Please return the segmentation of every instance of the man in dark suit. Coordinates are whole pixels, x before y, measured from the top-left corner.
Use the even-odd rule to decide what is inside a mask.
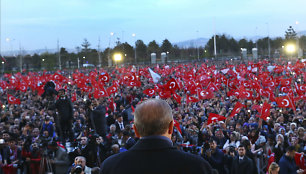
[[[59,136],[62,138],[62,142],[65,146],[66,139],[69,138],[70,142],[73,142],[73,139],[74,135],[72,130],[73,114],[73,106],[71,101],[65,93],[65,89],[60,89],[58,93],[59,97],[55,104],[56,110],[57,108],[58,115],[56,119],[56,124]]]
[[[157,174],[155,173],[164,174],[204,174],[205,173],[212,174],[212,169],[208,162],[199,156],[179,151],[174,147],[171,140],[171,136],[173,132],[173,117],[171,107],[164,100],[150,99],[137,106],[135,113],[135,119],[133,127],[135,131],[136,136],[140,138],[135,145],[125,152],[114,155],[105,160],[102,164],[100,174],[116,174],[120,173],[131,174]]]
[[[231,170],[231,174],[236,174],[249,173],[254,170],[252,169],[256,166],[253,166],[252,161],[252,160],[245,155],[246,153],[246,149],[243,145],[239,145],[238,150],[238,156],[236,156],[233,160]]]
[[[116,128],[116,133],[118,133],[124,130],[125,126],[126,126],[126,122],[123,121],[123,118],[121,114],[118,114],[116,117],[116,124],[115,122]]]
[[[95,129],[96,133],[103,137],[105,140],[106,136],[106,134],[107,128],[105,115],[106,111],[105,105],[104,107],[97,99],[95,99],[92,101],[92,105],[90,107],[90,111],[89,115],[91,118],[93,123],[92,127]]]

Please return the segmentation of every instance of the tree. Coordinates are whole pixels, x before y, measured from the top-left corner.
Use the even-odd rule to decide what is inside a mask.
[[[148,46],[147,50],[149,54],[154,53],[156,53],[157,54],[159,50],[159,46],[154,39],[153,41],[151,41],[148,45]]]
[[[238,41],[238,44],[240,48],[247,48],[248,47],[248,43],[246,39],[242,39]]]
[[[288,31],[285,31],[285,39],[288,41],[292,41],[296,39],[297,35],[297,34],[293,28],[292,26],[288,26],[290,27],[286,30]]]
[[[82,48],[82,52],[88,53],[87,52],[89,51],[90,44],[91,45],[86,38],[85,38],[82,44],[80,45],[84,48]]]
[[[164,39],[166,40],[163,40],[163,42],[161,46],[161,51],[164,52],[170,52],[172,49],[172,45],[168,39]]]
[[[147,47],[142,40],[137,40],[136,43],[136,47],[137,61],[142,61],[142,62],[146,60],[147,56]]]

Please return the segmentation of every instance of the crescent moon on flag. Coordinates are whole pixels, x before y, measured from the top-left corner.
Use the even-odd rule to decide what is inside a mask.
[[[13,102],[14,100],[12,96],[10,96],[9,99],[9,101]]]
[[[171,82],[170,85],[170,89],[174,88],[175,86],[175,82]],[[172,86],[172,84],[173,84],[173,85]]]
[[[282,104],[287,107],[288,105],[289,107],[289,101],[287,99],[283,99]],[[286,102],[286,104],[283,103]]]

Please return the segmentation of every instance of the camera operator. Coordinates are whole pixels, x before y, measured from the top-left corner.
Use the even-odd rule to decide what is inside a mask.
[[[26,174],[28,173],[35,174],[39,174],[40,168],[41,155],[41,151],[40,151],[38,143],[34,143],[32,144],[30,143],[32,142],[27,139],[22,150],[22,156],[25,160],[24,171]]]
[[[205,154],[202,154],[207,161],[209,162],[212,167],[218,171],[218,173],[222,173],[226,174],[230,172],[229,171],[225,166],[230,163],[230,158],[225,154],[217,147],[217,143],[216,140],[212,139],[210,140],[209,141],[209,149],[206,150]]]
[[[72,129],[73,113],[73,108],[71,100],[65,95],[65,89],[60,89],[59,92],[59,99],[56,101],[55,106],[57,110],[58,114],[57,121],[58,123],[56,124],[59,131],[59,134],[62,139],[61,141],[65,146],[66,139],[69,138],[69,142],[73,142],[73,133]]]
[[[92,100],[92,103],[87,104],[88,113],[88,117],[91,128],[95,130],[95,132],[104,138],[106,137],[106,128],[107,128],[105,115],[106,111],[105,105],[104,107],[97,99]]]
[[[50,161],[55,171],[54,173],[59,174],[66,174],[67,171],[69,167],[68,163],[69,165],[68,155],[65,149],[57,145],[58,144],[54,141],[52,141],[51,143],[50,141],[48,148],[50,149],[51,153],[49,156],[51,157]]]
[[[69,153],[70,159],[71,160],[73,160],[75,157],[80,156],[85,156],[83,157],[87,158],[89,157],[90,147],[88,146],[89,142],[88,144],[88,138],[84,136],[83,135],[80,139],[79,145],[71,152]]]
[[[102,137],[97,135],[92,135],[90,138],[88,145],[89,149],[90,149],[88,153],[89,153],[88,157],[86,158],[87,160],[87,164],[89,167],[93,167],[98,166],[101,164],[104,159],[106,159],[106,154],[107,150],[106,146]]]
[[[44,93],[41,95],[45,102],[43,102],[46,109],[53,109],[54,107],[54,103],[55,97],[58,93],[55,89],[56,84],[52,81],[48,81],[48,83],[47,81],[44,87]]]
[[[75,159],[75,166],[72,167],[71,170],[70,174],[91,174],[91,168],[86,166],[86,158],[82,156],[77,156]]]

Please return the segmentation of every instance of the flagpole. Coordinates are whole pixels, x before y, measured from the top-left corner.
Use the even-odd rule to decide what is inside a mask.
[[[215,21],[215,17],[214,19],[214,53],[215,59],[217,57],[216,46],[216,30]]]

